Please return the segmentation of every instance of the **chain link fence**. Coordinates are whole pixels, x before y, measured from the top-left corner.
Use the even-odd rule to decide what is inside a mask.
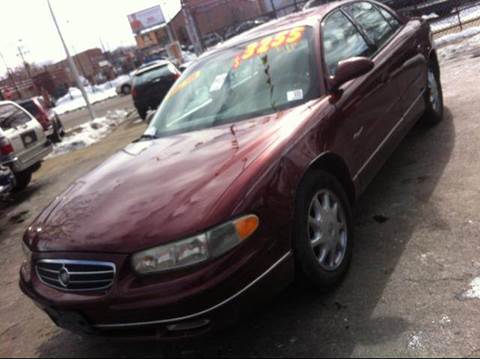
[[[480,1],[476,0],[426,0],[409,1],[413,4],[397,9],[406,16],[420,16],[426,18],[430,22],[432,30],[437,36],[441,36],[445,34],[461,31],[468,28],[480,26]],[[407,1],[401,0],[405,3]]]

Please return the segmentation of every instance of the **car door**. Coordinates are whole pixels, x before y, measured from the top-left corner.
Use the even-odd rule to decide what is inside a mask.
[[[393,13],[386,8],[379,6],[377,7],[382,14],[396,30],[397,34],[393,39],[390,46],[395,52],[394,56],[402,63],[402,68],[400,80],[400,87],[403,110],[403,116],[405,119],[405,127],[411,125],[410,121],[415,121],[423,110],[422,101],[427,81],[427,71],[428,62],[424,54],[425,50],[422,46],[425,45],[420,40],[418,34],[422,25],[419,20],[410,21],[403,26]]]
[[[343,155],[346,159],[357,186],[364,187],[373,176],[370,168],[376,168],[371,162],[384,140],[401,117],[402,105],[399,98],[397,72],[402,65],[387,57],[379,59],[375,58],[378,48],[374,42],[365,35],[346,10],[342,9],[334,12],[327,16],[322,23],[322,35],[325,70],[330,76],[334,76],[338,62],[356,56],[370,57],[375,63],[375,68],[368,74],[348,83],[341,89],[343,93],[336,101],[337,115],[341,135],[338,146],[344,148]]]

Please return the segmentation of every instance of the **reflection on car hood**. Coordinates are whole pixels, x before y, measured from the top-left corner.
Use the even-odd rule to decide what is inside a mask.
[[[74,183],[64,194],[60,196],[38,217],[31,230],[36,235],[28,236],[32,249],[40,251],[79,251],[121,253],[130,253],[195,234],[228,219],[231,213],[219,213],[219,200],[232,184],[252,162],[281,136],[285,137],[285,119],[291,112],[306,111],[307,105],[273,115],[208,129],[130,145],[94,170]],[[232,201],[231,208],[235,205],[235,200],[225,196],[227,201]],[[297,119],[303,117],[296,113],[289,117]]]

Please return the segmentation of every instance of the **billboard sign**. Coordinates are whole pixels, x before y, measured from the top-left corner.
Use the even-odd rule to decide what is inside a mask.
[[[133,32],[137,34],[146,29],[148,29],[161,24],[165,23],[165,19],[164,15],[160,6],[156,6],[151,8],[147,9],[128,15],[128,19]]]

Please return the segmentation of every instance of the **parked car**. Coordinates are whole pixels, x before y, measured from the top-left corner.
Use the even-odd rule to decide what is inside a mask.
[[[131,76],[130,77],[121,83],[116,87],[116,93],[120,95],[127,95],[131,94],[132,85],[132,81]]]
[[[242,33],[264,24],[270,21],[271,21],[271,19],[267,17],[263,17],[258,19],[246,21],[236,26],[234,26],[228,29],[225,33],[224,37],[225,39],[229,39]]]
[[[132,80],[135,74],[136,70],[129,72],[128,74],[128,78],[124,81],[118,84],[116,88],[116,93],[120,95],[129,95],[131,94],[132,86]]]
[[[0,104],[0,163],[9,166],[15,177],[15,190],[18,191],[25,189],[31,181],[32,174],[40,168],[42,160],[52,151],[52,146],[46,135],[45,131],[41,124],[28,112],[17,104],[9,101],[2,101]]]
[[[15,177],[13,173],[9,167],[4,165],[0,164],[0,200],[5,198],[6,197],[11,193],[15,186]]]
[[[20,285],[24,293],[44,309],[59,326],[77,332],[101,335],[142,336],[167,339],[202,334],[222,327],[287,286],[297,274],[324,291],[338,284],[347,272],[353,252],[354,230],[351,207],[417,119],[433,125],[442,119],[443,105],[439,66],[428,23],[421,19],[405,20],[377,1],[338,1],[280,19],[218,47],[192,63],[168,93],[143,137],[73,184],[40,214],[24,236],[25,263],[22,267]]]
[[[180,77],[181,73],[170,61],[158,61],[135,72],[133,79],[132,97],[136,108],[140,117],[145,120],[149,110],[154,110],[158,107],[169,90],[176,80]]]
[[[223,38],[217,33],[213,32],[206,35],[202,38],[202,41],[205,48],[208,48],[213,47],[222,42],[223,42]]]
[[[65,134],[64,126],[59,117],[53,110],[49,109],[42,97],[34,97],[32,98],[16,102],[24,109],[34,116],[41,125],[45,132],[49,140],[54,143],[60,143],[62,140]]]

